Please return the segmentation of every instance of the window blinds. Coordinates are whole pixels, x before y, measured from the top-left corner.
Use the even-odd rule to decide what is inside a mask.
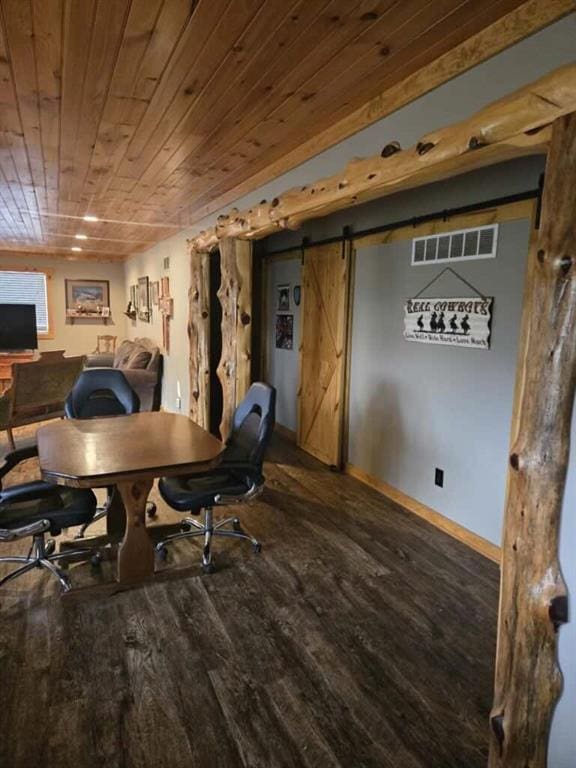
[[[40,272],[11,271],[0,270],[0,304],[34,304],[36,308],[36,317],[37,331],[40,333],[49,331],[48,313],[47,282],[46,274]]]

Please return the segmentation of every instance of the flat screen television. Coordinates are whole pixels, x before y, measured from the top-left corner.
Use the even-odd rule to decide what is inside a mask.
[[[0,304],[0,352],[22,350],[37,349],[38,345],[36,322],[36,308],[34,304]]]

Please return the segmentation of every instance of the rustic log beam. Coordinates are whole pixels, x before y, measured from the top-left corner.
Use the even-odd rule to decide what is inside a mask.
[[[221,284],[217,294],[222,307],[222,352],[217,374],[222,387],[223,405],[220,433],[222,439],[226,440],[229,435],[235,406],[242,400],[250,385],[251,369],[252,284],[252,243],[231,238],[225,238],[220,241],[221,271]]]
[[[190,418],[205,429],[209,429],[210,425],[210,307],[209,280],[210,258],[209,254],[192,252],[190,256],[191,264],[191,278],[189,292],[189,320],[188,325],[189,347],[190,396]]]
[[[207,202],[192,213],[189,223],[192,225],[221,210],[235,200],[272,181],[285,173],[379,120],[395,112],[450,80],[462,74],[566,15],[576,11],[576,0],[526,0],[509,12],[436,59],[405,78],[400,80],[352,112],[293,149],[285,152],[271,164],[229,189],[214,196],[206,194]]]
[[[261,238],[281,228],[294,228],[307,219],[318,217],[372,198],[379,197],[513,158],[546,151],[550,134],[544,129],[557,118],[576,110],[576,63],[560,68],[531,84],[488,106],[469,119],[426,135],[412,148],[390,152],[391,142],[376,156],[352,161],[341,173],[318,181],[311,185],[289,190],[270,201],[266,201],[245,211],[232,210],[229,215],[220,215],[215,227],[201,232],[189,241],[189,249],[201,252],[212,250],[222,237]]]
[[[562,685],[557,660],[557,629],[567,619],[567,598],[558,558],[559,527],[569,455],[571,420],[576,381],[576,113],[555,120],[547,163],[540,228],[532,244],[521,336],[527,336],[522,346],[515,409],[516,417],[509,465],[502,551],[503,555],[494,702],[491,717],[490,768],[545,768],[550,722]]]

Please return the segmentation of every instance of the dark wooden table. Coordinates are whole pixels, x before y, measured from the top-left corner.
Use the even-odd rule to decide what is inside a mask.
[[[154,572],[154,545],[146,526],[146,503],[155,477],[196,473],[212,468],[217,464],[224,446],[219,440],[184,416],[161,412],[146,412],[132,415],[80,420],[65,420],[40,428],[37,433],[40,468],[44,481],[79,488],[115,487],[107,518],[107,537],[111,540],[123,538],[118,550],[117,565],[117,579],[120,584],[132,584],[149,578]]]

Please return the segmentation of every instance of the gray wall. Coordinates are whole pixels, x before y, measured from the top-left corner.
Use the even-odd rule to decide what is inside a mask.
[[[576,623],[575,619],[576,581],[576,412],[573,413],[572,428],[571,453],[562,517],[560,543],[560,562],[568,589],[570,602],[569,623],[559,631],[559,660],[564,679],[564,689],[553,719],[550,741],[549,756],[549,768],[573,768],[576,764]]]
[[[293,287],[301,284],[301,260],[299,256],[289,260],[270,261],[267,267],[266,279],[267,283],[267,320],[266,327],[270,329],[266,341],[266,380],[277,389],[276,418],[277,423],[293,431],[297,429],[297,396],[299,369],[300,307],[295,305],[293,299]],[[292,350],[275,349],[275,321],[277,313],[277,285],[290,284],[290,312],[294,317],[294,341]]]
[[[444,265],[411,267],[411,240],[360,249],[357,253],[353,310],[350,394],[349,461],[375,477],[399,489],[494,543],[500,542],[518,334],[522,303],[522,290],[530,229],[528,220],[500,224],[497,258],[453,264],[453,268],[484,295],[495,296],[490,350],[484,350],[428,345],[403,340],[404,302],[442,272]],[[449,272],[424,293],[423,297],[451,297],[475,295]],[[434,485],[434,467],[444,469],[444,488]]]

